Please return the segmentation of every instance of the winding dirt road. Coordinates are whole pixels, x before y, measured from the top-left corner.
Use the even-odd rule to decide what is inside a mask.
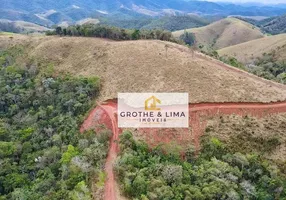
[[[259,118],[274,114],[282,113],[286,113],[286,102],[281,102],[277,103],[269,103],[265,104],[261,103],[205,103],[191,104],[189,105],[190,129],[183,129],[184,134],[177,138],[171,138],[179,142],[192,140],[198,150],[200,145],[199,143],[200,138],[203,134],[207,124],[207,120],[215,116],[229,115],[233,114],[243,116],[251,116]],[[114,101],[108,101],[108,102],[101,104],[91,112],[81,127],[81,132],[92,128],[96,129],[97,125],[104,124],[108,129],[112,130],[113,134],[110,143],[110,147],[107,158],[105,168],[107,175],[105,186],[104,200],[118,200],[119,193],[117,195],[115,177],[113,171],[113,164],[119,151],[118,140],[119,134],[123,131],[118,128],[116,115],[117,111],[117,103]],[[156,137],[156,135],[160,129],[147,129],[145,128],[143,132],[149,136],[147,137]],[[154,142],[168,142],[168,132],[171,132],[175,129],[165,129],[167,134],[164,135],[164,138],[157,137]]]

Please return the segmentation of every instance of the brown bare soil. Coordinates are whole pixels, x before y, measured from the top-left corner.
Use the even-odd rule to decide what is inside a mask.
[[[196,37],[197,45],[198,46],[204,45],[203,49],[207,51],[219,49],[230,46],[253,40],[264,37],[263,33],[259,29],[248,23],[243,21],[236,18],[226,18],[206,26],[198,28],[188,29],[185,31],[194,33]],[[174,37],[180,37],[184,32],[184,30],[173,32]]]
[[[247,64],[249,63],[253,63],[258,57],[262,57],[264,53],[270,53],[274,50],[277,51],[276,56],[277,56],[277,60],[285,61],[286,59],[286,34],[281,34],[273,36],[268,36],[264,38],[259,39],[236,45],[221,49],[218,52],[220,56],[224,56],[224,55],[237,58],[239,61]]]
[[[189,103],[208,102],[271,102],[282,101],[286,99],[286,86],[259,78],[246,72],[238,70],[223,63],[197,52],[194,53],[186,47],[168,42],[160,41],[141,40],[137,41],[126,41],[118,42],[94,38],[58,37],[31,37],[14,35],[12,39],[7,36],[0,36],[0,50],[16,44],[21,44],[25,46],[27,55],[25,59],[32,58],[40,63],[53,63],[56,71],[67,72],[77,76],[100,76],[102,85],[99,101],[117,98],[117,92],[189,92]],[[23,58],[20,63],[23,64]]]
[[[185,147],[193,143],[198,151],[200,147],[200,139],[205,131],[210,135],[223,140],[232,148],[243,151],[247,153],[254,152],[265,153],[268,158],[284,163],[286,156],[285,146],[286,138],[286,102],[280,103],[271,103],[267,104],[251,103],[218,103],[190,104],[189,108],[190,118],[190,129],[140,129],[136,131],[137,137],[144,140],[150,145],[166,144],[173,151],[172,147],[179,145]],[[81,133],[85,130],[96,128],[100,124],[104,124],[113,131],[113,136],[111,140],[106,166],[107,179],[105,185],[105,191],[104,200],[115,200],[122,199],[115,180],[113,169],[114,162],[119,150],[118,141],[119,135],[122,130],[118,128],[116,115],[117,109],[117,103],[114,101],[110,101],[99,106],[92,111],[81,127]]]

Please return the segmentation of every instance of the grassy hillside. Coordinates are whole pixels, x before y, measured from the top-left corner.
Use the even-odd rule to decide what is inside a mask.
[[[286,34],[280,34],[282,35],[270,36],[260,39],[255,40],[237,45],[225,48],[218,51],[221,59],[235,66],[239,66],[248,71],[254,74],[267,79],[276,81],[281,83],[286,84],[286,62],[285,64],[286,56]]]
[[[272,52],[273,51],[277,51],[276,58],[277,60],[281,60],[281,61],[286,59],[286,34],[279,34],[281,35],[272,36],[268,36],[260,39],[254,40],[241,44],[236,45],[221,49],[218,51],[219,55],[224,56],[224,55],[237,58],[240,62],[245,63],[245,64],[252,63],[258,58],[263,56],[263,54],[267,54]]]
[[[99,22],[99,20],[97,19],[90,18],[87,18],[80,20],[75,23],[79,25],[88,24],[98,24]]]
[[[110,141],[121,146],[117,161],[112,164],[122,191],[129,199],[247,199],[251,200],[264,199],[282,199],[286,197],[285,140],[286,114],[275,115],[257,119],[248,116],[240,117],[232,115],[214,117],[207,121],[205,135],[200,142],[200,153],[196,152],[192,142],[186,150],[172,143],[151,148],[137,137],[128,131],[124,131],[118,140],[110,140],[111,133],[100,125],[101,131],[87,131],[82,134],[79,133],[80,126],[89,109],[98,101],[117,98],[118,92],[189,92],[189,102],[261,102],[286,101],[286,86],[268,81],[231,67],[184,46],[164,41],[154,40],[114,41],[104,39],[88,37],[32,36],[5,33],[0,35],[0,173],[0,200],[21,199],[44,199],[81,200],[102,199],[106,174],[104,170],[113,170],[105,165]],[[95,118],[108,118],[104,112],[90,115]],[[197,134],[190,134],[194,140]],[[196,125],[194,129],[199,129],[200,125]],[[165,129],[161,129],[165,138]],[[116,113],[105,111],[111,115]],[[92,129],[99,130],[94,125]],[[117,156],[110,154],[109,158]]]
[[[43,32],[51,29],[49,29],[43,26],[38,25],[33,23],[23,21],[19,21],[1,20],[0,18],[0,31],[6,32],[21,33],[38,32]]]
[[[234,18],[226,18],[221,20],[204,27],[191,29],[187,29],[186,31],[194,33],[196,38],[196,45],[205,51],[211,51],[238,44],[263,37],[263,33],[257,28],[252,25],[245,22],[241,20]],[[178,37],[184,33],[184,30],[172,32],[175,37]]]
[[[286,99],[285,87],[281,85],[264,80],[239,70],[227,66],[222,63],[197,52],[193,52],[186,47],[168,42],[144,40],[115,42],[96,38],[56,37],[34,37],[16,36],[11,40],[7,40],[7,36],[0,36],[0,49],[15,44],[21,44],[28,47],[26,51],[27,55],[18,62],[23,63],[29,57],[37,60],[54,64],[57,71],[66,72],[77,75],[88,76],[98,75],[102,80],[102,87],[100,99],[112,99],[117,97],[117,92],[165,92],[163,91],[189,92],[189,98],[190,102],[266,102],[282,100]]]

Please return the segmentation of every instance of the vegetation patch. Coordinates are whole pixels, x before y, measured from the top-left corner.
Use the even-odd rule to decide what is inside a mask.
[[[219,56],[216,50],[208,53],[204,52],[202,52],[208,55],[220,60],[225,63],[237,68],[244,70],[257,76],[270,80],[284,84],[286,84],[286,62],[282,60],[277,60],[277,51],[273,50],[275,51],[273,51],[269,53],[264,53],[263,56],[256,59],[253,64],[246,65],[239,61],[234,57],[228,56]],[[280,48],[286,48],[284,47],[286,46],[282,47]]]
[[[236,115],[228,116],[224,116],[220,118],[215,118],[209,121],[206,130],[206,134],[216,137],[223,141],[232,152],[252,153],[259,154],[267,158],[274,160],[275,162],[281,160],[279,161],[285,162],[285,153],[278,150],[285,148],[286,141],[285,132],[286,125],[285,120],[286,119],[285,114],[281,114],[274,116],[270,116],[260,119],[252,117],[247,116],[243,117],[235,116]]]
[[[99,78],[76,78],[60,75],[55,76],[50,73],[41,73],[31,65],[21,68],[13,63],[14,57],[19,52],[15,49],[1,53],[0,81],[0,199],[91,199],[94,192],[91,188],[92,181],[98,179],[98,187],[102,187],[101,183],[103,178],[102,172],[108,148],[109,132],[95,133],[90,131],[83,134],[79,134],[79,127],[85,114],[92,105],[99,92]]]
[[[202,199],[206,200],[217,199],[282,199],[286,197],[285,188],[285,179],[275,165],[271,164],[254,154],[245,154],[238,152],[234,153],[228,150],[226,145],[216,138],[205,137],[202,141],[202,148],[200,154],[197,156],[193,153],[186,154],[186,160],[180,159],[179,155],[164,152],[160,147],[149,150],[144,142],[134,140],[131,132],[124,132],[120,137],[121,154],[116,164],[116,171],[119,177],[121,187],[125,195],[131,198],[144,200],[167,199]]]
[[[128,40],[149,39],[155,39],[179,43],[179,40],[178,40],[173,37],[171,32],[157,29],[158,30],[142,30],[134,29],[136,30],[128,29],[124,29],[110,26],[104,25],[84,24],[86,25],[80,25],[70,26],[66,28],[58,27],[53,31],[47,31],[46,34],[49,35],[73,36],[95,37],[106,38],[116,40]]]

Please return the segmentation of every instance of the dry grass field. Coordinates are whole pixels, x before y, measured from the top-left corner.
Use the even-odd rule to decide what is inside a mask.
[[[41,32],[49,30],[49,29],[43,26],[37,25],[38,24],[22,21],[13,21],[2,19],[0,19],[0,24],[6,25],[4,24],[6,24],[10,26],[14,26],[15,28],[20,29],[24,32]]]
[[[104,100],[117,98],[117,92],[188,92],[190,103],[205,102],[267,102],[284,101],[286,98],[286,86],[259,78],[246,72],[236,69],[197,52],[194,53],[186,47],[172,43],[161,41],[144,40],[134,41],[124,41],[118,42],[96,38],[56,37],[32,37],[20,35],[16,35],[11,38],[4,35],[0,37],[0,49],[4,49],[16,44],[25,45],[26,53],[19,63],[25,67],[25,60],[31,58],[40,63],[53,63],[56,71],[67,72],[79,76],[100,76],[102,85],[100,100]]]
[[[216,117],[208,121],[207,128],[207,133],[213,137],[218,138],[226,144],[231,148],[237,150],[241,152],[250,153],[262,153],[266,158],[282,163],[286,161],[286,137],[285,133],[286,127],[286,114],[269,115],[268,117],[261,118],[249,117],[242,117],[235,115],[219,117]]]
[[[240,62],[247,63],[252,63],[257,57],[261,57],[265,53],[269,53],[275,50],[277,51],[276,55],[278,60],[286,60],[286,34],[279,34],[281,35],[270,36],[240,44],[237,45],[224,48],[218,51],[219,55],[221,56],[225,55],[237,58]]]
[[[203,49],[207,51],[220,49],[226,47],[238,44],[252,40],[264,37],[263,33],[257,28],[250,24],[236,18],[226,18],[219,21],[213,23],[204,27],[188,29],[186,31],[194,33],[197,41],[197,46],[204,46]],[[174,37],[180,37],[184,32],[184,30],[173,32]]]
[[[79,25],[90,24],[98,24],[100,21],[97,19],[90,18],[87,18],[80,20],[75,23]]]

